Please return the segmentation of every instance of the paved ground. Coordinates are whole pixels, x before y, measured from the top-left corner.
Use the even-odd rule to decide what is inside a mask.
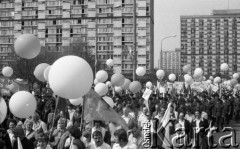
[[[227,147],[230,149],[236,149],[236,148],[240,149],[240,128],[240,123],[236,123],[235,121],[231,121],[230,123],[230,127],[231,127],[235,130],[236,136],[236,143],[238,143],[239,145],[238,147]],[[218,145],[217,149],[225,149],[222,147],[220,147],[219,142],[219,138],[222,136],[230,135],[232,133],[228,131],[225,132],[223,133],[224,132],[219,132],[215,134],[214,135],[214,141],[217,145],[218,143]],[[231,142],[231,139],[226,139],[225,143],[228,144]]]

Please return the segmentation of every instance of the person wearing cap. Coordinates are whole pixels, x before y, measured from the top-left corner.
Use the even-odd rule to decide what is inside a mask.
[[[93,132],[92,137],[94,141],[91,143],[90,144],[88,148],[89,149],[111,149],[110,145],[108,145],[108,144],[104,142],[102,134],[102,132],[97,130],[98,131]]]
[[[34,144],[29,140],[25,137],[24,131],[22,127],[18,126],[14,128],[12,132],[13,132],[13,140],[12,145],[13,143],[12,147],[13,145],[12,149],[34,149]]]

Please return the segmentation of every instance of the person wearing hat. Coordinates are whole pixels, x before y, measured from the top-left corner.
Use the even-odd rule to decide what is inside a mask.
[[[25,137],[24,131],[22,127],[18,126],[14,128],[12,132],[13,132],[13,139],[12,143],[13,145],[12,149],[34,149],[34,144],[29,140]]]

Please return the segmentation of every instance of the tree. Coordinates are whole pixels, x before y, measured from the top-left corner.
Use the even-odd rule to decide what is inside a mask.
[[[83,42],[79,39],[73,42],[67,47],[63,47],[58,52],[59,47],[49,47],[47,46],[42,48],[40,54],[35,58],[30,60],[21,58],[18,56],[13,52],[12,51],[11,57],[12,61],[11,60],[10,65],[13,69],[14,71],[13,77],[15,78],[19,78],[28,80],[31,85],[35,82],[39,82],[38,81],[33,74],[35,68],[38,64],[43,63],[47,63],[51,65],[59,58],[66,55],[75,55],[81,57],[87,61],[91,66],[93,68],[94,68],[95,60],[94,62],[94,57],[91,50],[89,50],[88,45],[87,43]],[[12,50],[14,52],[13,48],[12,46]]]

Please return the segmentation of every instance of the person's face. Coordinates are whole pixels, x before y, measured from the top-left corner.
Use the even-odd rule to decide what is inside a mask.
[[[96,136],[93,136],[94,141],[96,145],[97,146],[101,146],[103,144],[103,140],[102,136],[98,135],[94,135]]]
[[[28,123],[30,122],[26,123],[26,130],[31,130],[33,126],[32,123]]]
[[[61,129],[65,128],[65,124],[64,121],[58,121],[58,127]]]
[[[200,115],[198,111],[195,112],[195,117],[198,118],[200,118]]]
[[[37,115],[33,115],[33,121],[35,121],[35,122],[39,120],[39,117]]]
[[[180,112],[179,119],[183,120],[184,119],[184,115],[185,114],[181,113]]]
[[[128,109],[126,108],[123,109],[123,114],[126,115],[128,115]]]
[[[159,106],[157,105],[156,104],[155,108],[158,112],[159,109]]]
[[[47,142],[44,140],[39,140],[37,143],[37,147],[40,149],[45,149],[47,146]]]
[[[9,124],[9,129],[12,130],[17,126],[13,123],[11,121]]]
[[[59,115],[61,116],[59,117],[64,117],[64,114],[62,110]]]

